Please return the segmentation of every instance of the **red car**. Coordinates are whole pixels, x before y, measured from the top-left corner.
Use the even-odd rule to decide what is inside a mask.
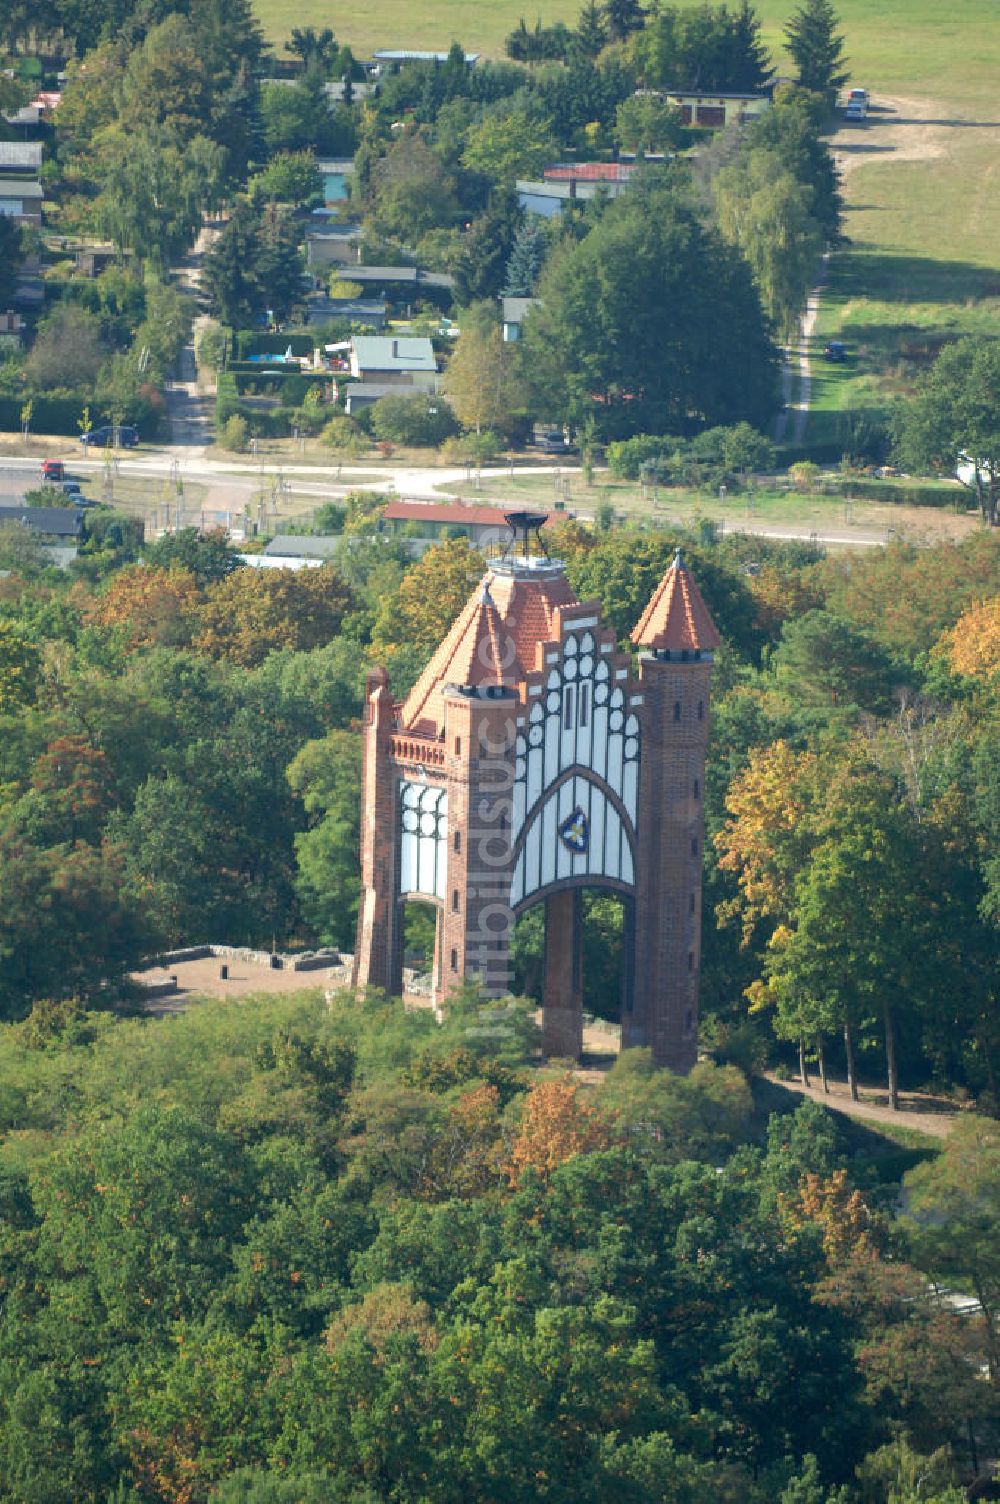
[[[57,460],[47,460],[42,461],[41,471],[43,481],[62,482],[65,478],[64,462]]]

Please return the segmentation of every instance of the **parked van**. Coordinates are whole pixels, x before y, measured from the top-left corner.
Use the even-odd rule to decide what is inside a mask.
[[[857,87],[850,90],[848,94],[845,109],[845,119],[857,121],[866,119],[869,106],[869,92],[863,88]]]

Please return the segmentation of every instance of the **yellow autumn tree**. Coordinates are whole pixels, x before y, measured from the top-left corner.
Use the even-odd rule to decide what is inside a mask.
[[[180,647],[189,645],[201,602],[201,594],[195,578],[188,570],[175,566],[165,569],[135,564],[127,566],[116,573],[105,590],[84,606],[84,619],[103,628],[119,631],[130,651],[152,646]]]
[[[0,621],[0,713],[13,714],[34,702],[41,662],[40,650],[11,621]]]
[[[535,1170],[544,1180],[561,1164],[576,1155],[607,1147],[612,1140],[609,1126],[582,1097],[580,1084],[569,1076],[563,1078],[543,1080],[532,1087],[525,1100],[518,1132],[511,1149],[509,1173],[512,1184],[517,1184],[528,1170]]]
[[[1000,594],[973,605],[962,615],[954,627],[942,634],[935,652],[946,657],[954,673],[976,678],[989,679],[1000,674]]]
[[[725,802],[729,818],[715,838],[721,870],[737,874],[738,896],[718,908],[719,920],[741,919],[743,946],[748,945],[759,919],[783,920],[790,909],[793,882],[804,860],[809,841],[805,823],[816,798],[817,757],[811,752],[799,753],[781,740],[751,752],[747,768],[732,782]]]
[[[824,1252],[829,1263],[835,1267],[853,1259],[868,1257],[875,1253],[878,1240],[876,1224],[871,1211],[859,1190],[850,1187],[845,1169],[837,1169],[827,1178],[807,1172],[794,1195],[780,1197],[780,1212],[785,1226],[793,1232],[808,1223],[815,1223],[821,1230]]]
[[[355,600],[351,589],[332,566],[297,571],[240,569],[208,587],[192,646],[217,658],[225,658],[244,667],[257,667],[271,652],[283,649],[306,650],[322,646],[334,638]]]
[[[443,639],[484,573],[483,559],[465,537],[445,541],[429,548],[402,580],[398,594],[383,600],[373,631],[373,653],[377,659],[390,661],[399,649],[410,648],[428,657]]]

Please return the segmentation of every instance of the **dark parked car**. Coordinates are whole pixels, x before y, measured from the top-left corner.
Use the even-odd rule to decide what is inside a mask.
[[[574,446],[567,442],[564,435],[561,431],[556,430],[544,434],[537,445],[545,454],[565,454],[573,452]]]
[[[117,444],[123,447],[136,447],[140,441],[137,429],[130,425],[120,425],[117,429],[113,426],[109,425],[93,429],[81,435],[81,441],[85,446],[94,445],[100,447],[110,447]]]
[[[830,341],[825,345],[823,353],[826,359],[836,362],[842,362],[846,360],[847,352],[846,345],[840,341]]]

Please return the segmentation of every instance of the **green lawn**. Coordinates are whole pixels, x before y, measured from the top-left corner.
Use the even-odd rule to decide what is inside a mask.
[[[995,99],[995,71],[999,47],[994,0],[964,0],[952,8],[922,0],[839,0],[838,6],[852,70],[871,89],[913,90],[986,103]],[[523,15],[530,26],[538,14],[546,24],[560,19],[572,24],[580,8],[579,0],[549,0],[528,8],[519,0],[428,0],[416,9],[397,0],[377,0],[358,11],[332,12],[326,0],[256,0],[255,9],[270,40],[280,45],[293,27],[333,25],[338,38],[364,57],[377,47],[446,48],[456,38],[468,49],[502,57],[504,38]],[[757,8],[764,22],[766,38],[783,73],[789,71],[781,48],[782,26],[796,7],[794,0],[763,0]]]

